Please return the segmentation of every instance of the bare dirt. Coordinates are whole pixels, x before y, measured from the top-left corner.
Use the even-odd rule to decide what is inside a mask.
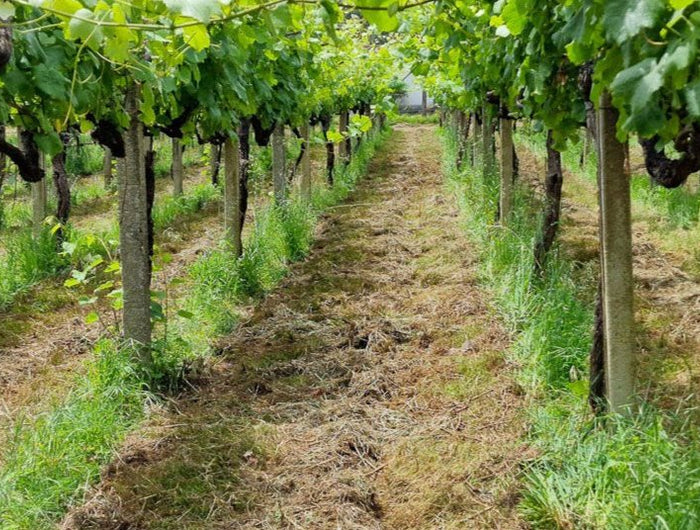
[[[64,521],[63,529],[402,529],[522,529],[516,510],[520,464],[526,456],[522,393],[502,352],[510,342],[476,282],[476,255],[463,237],[455,201],[443,187],[440,165],[440,146],[434,126],[399,126],[372,164],[368,175],[350,201],[337,207],[324,219],[310,258],[294,267],[286,280],[252,310],[236,331],[220,343],[221,355],[195,383],[196,388],[169,403],[126,441],[118,457],[104,470],[101,482]]]

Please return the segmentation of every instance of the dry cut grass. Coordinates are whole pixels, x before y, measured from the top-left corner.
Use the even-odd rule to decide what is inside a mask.
[[[194,389],[154,416],[147,429],[131,437],[84,506],[74,509],[63,529],[283,528],[334,529],[522,528],[516,509],[520,464],[529,455],[521,440],[524,428],[522,391],[511,377],[514,369],[501,354],[510,341],[477,286],[475,256],[460,234],[455,203],[443,188],[439,164],[440,149],[433,126],[400,126],[371,167],[369,175],[351,201],[335,208],[323,221],[311,258],[293,268],[290,276],[257,307],[251,308],[244,323],[218,346],[221,355]]]

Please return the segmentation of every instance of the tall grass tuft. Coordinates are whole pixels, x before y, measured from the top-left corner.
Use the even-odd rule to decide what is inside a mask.
[[[3,204],[0,200],[0,231],[29,227],[32,221],[32,216],[31,205],[23,201],[9,201]]]
[[[7,309],[18,295],[26,291],[42,279],[55,275],[68,265],[68,261],[57,252],[55,238],[52,234],[49,227],[45,227],[37,237],[33,237],[31,229],[25,229],[13,234],[6,235],[4,243],[4,255],[0,255],[0,311]]]
[[[104,341],[97,345],[94,360],[88,364],[86,373],[77,378],[74,390],[64,399],[56,403],[49,411],[32,418],[18,419],[0,451],[0,525],[4,529],[52,529],[56,521],[73,500],[79,500],[86,487],[98,478],[101,465],[111,456],[113,447],[122,440],[125,432],[144,416],[144,402],[149,399],[143,379],[133,365],[129,353],[118,349],[112,342]]]
[[[104,149],[97,145],[93,144],[88,135],[81,135],[81,145],[70,145],[66,151],[66,170],[69,175],[80,177],[83,176],[93,175],[99,172],[103,169],[104,159]]]
[[[166,197],[155,205],[152,214],[155,231],[161,231],[172,225],[174,221],[180,217],[191,215],[200,211],[220,197],[221,191],[209,183],[195,185],[185,194],[178,197]]]
[[[445,133],[445,173],[458,198],[465,221],[465,228],[481,254],[483,284],[494,294],[494,305],[515,335],[510,354],[520,367],[519,377],[531,396],[529,441],[539,456],[525,468],[520,511],[533,528],[623,530],[635,528],[692,530],[700,527],[700,432],[683,417],[648,407],[632,417],[610,416],[603,421],[594,421],[586,404],[587,382],[587,356],[590,345],[596,272],[594,267],[571,263],[554,248],[542,280],[532,280],[533,244],[539,218],[532,211],[537,201],[528,190],[520,189],[516,197],[516,216],[506,231],[493,226],[497,190],[484,184],[480,171],[469,167],[459,174],[455,169],[455,137]]]

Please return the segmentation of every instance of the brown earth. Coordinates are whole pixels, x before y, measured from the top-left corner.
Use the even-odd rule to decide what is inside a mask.
[[[456,202],[442,186],[439,143],[434,126],[399,126],[372,164],[368,175],[350,201],[335,208],[324,220],[310,258],[294,267],[286,280],[250,312],[250,317],[220,344],[221,356],[213,362],[194,390],[169,403],[126,441],[118,457],[103,471],[102,481],[64,521],[63,529],[353,529],[511,529],[524,527],[515,510],[518,497],[516,478],[527,452],[522,444],[524,398],[502,353],[510,341],[477,285],[475,253],[461,235]]]

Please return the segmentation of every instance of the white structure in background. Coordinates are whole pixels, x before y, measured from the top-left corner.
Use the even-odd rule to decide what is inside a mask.
[[[398,100],[398,104],[400,112],[411,113],[419,113],[425,111],[432,111],[434,108],[434,100],[426,95],[422,87],[418,85],[414,76],[412,73],[409,73],[402,79],[406,85],[406,94]]]

